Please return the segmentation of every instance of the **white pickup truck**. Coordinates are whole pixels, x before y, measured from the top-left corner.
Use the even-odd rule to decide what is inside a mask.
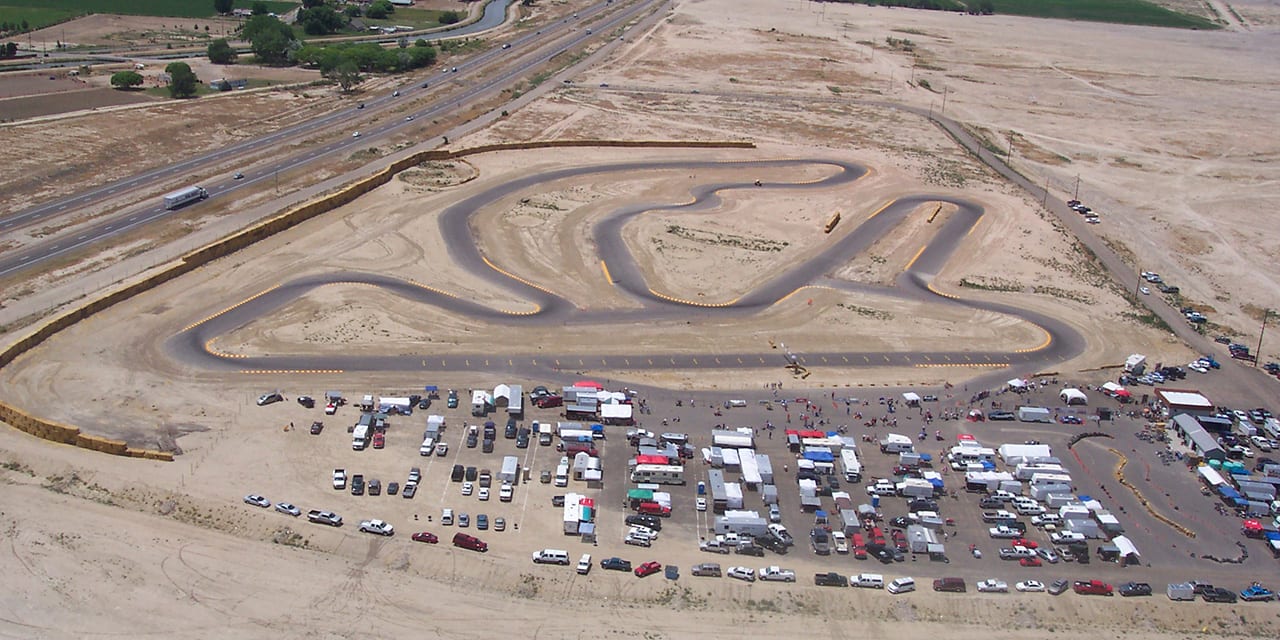
[[[759,579],[763,581],[772,581],[795,582],[796,576],[794,571],[783,569],[777,566],[770,566],[759,569]]]
[[[332,481],[334,490],[345,490],[347,483],[347,478],[345,469],[337,468],[333,472]]]

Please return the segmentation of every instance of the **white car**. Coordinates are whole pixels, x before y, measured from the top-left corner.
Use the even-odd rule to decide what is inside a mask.
[[[442,457],[448,454],[448,443],[438,443],[435,448],[435,454]]]
[[[890,480],[878,480],[876,483],[867,485],[865,490],[868,495],[874,495],[883,497],[896,495],[896,486]]]
[[[1187,368],[1199,373],[1206,374],[1210,370],[1199,361],[1187,364]]]
[[[742,580],[748,582],[754,582],[756,579],[756,575],[754,571],[748,567],[737,566],[728,568],[726,575],[731,578]]]
[[[988,579],[977,582],[977,590],[981,592],[1004,593],[1008,593],[1008,586],[1006,582],[995,579]]]
[[[500,501],[505,502],[511,502],[513,498],[513,487],[509,484],[505,483],[500,487],[499,494]]]
[[[282,513],[293,516],[300,516],[301,512],[299,508],[287,502],[280,502],[275,505],[275,510]]]
[[[1266,452],[1272,451],[1272,447],[1270,441],[1262,436],[1254,435],[1250,439],[1253,444],[1261,451]]]
[[[835,551],[839,554],[847,554],[850,550],[847,536],[842,531],[832,531],[831,536]]]
[[[772,581],[795,582],[796,576],[794,571],[783,569],[777,566],[771,566],[760,568],[758,576],[761,581]]]
[[[700,512],[705,512],[707,509],[707,502],[706,498],[702,497],[698,497],[696,500],[696,510]]]
[[[471,496],[474,490],[474,486],[472,482],[467,481],[462,484],[461,491],[462,496]]]
[[[1016,590],[1020,592],[1041,592],[1045,591],[1045,587],[1043,583],[1035,580],[1028,580],[1017,582],[1015,586]]]
[[[1061,524],[1062,520],[1060,516],[1056,514],[1040,514],[1032,517],[1030,521],[1032,525],[1040,527],[1051,525],[1057,525]]]
[[[358,138],[361,136],[360,132],[357,131],[352,134],[353,139],[354,138]]]
[[[360,531],[384,536],[390,536],[394,534],[394,529],[391,524],[380,520],[375,519],[371,520],[362,521],[359,528]]]
[[[483,487],[479,489],[478,496],[479,501],[488,501],[490,496],[489,488],[483,488]]]
[[[1150,294],[1150,290],[1147,286],[1143,286],[1139,288],[1140,293],[1144,295],[1148,295]]]
[[[244,496],[244,502],[251,505],[266,508],[271,507],[271,502],[264,497],[256,494],[252,494]]]
[[[444,526],[450,526],[454,524],[454,511],[450,508],[443,508],[440,523]]]
[[[1069,532],[1056,532],[1050,535],[1051,541],[1055,544],[1067,544],[1075,542],[1082,542],[1086,539],[1083,534],[1067,531]]]

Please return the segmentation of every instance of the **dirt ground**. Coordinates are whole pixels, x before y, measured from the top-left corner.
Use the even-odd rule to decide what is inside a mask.
[[[946,634],[953,638],[1245,636],[1274,632],[1275,616],[1151,600],[937,595],[926,590],[897,601],[881,593],[682,580],[679,586],[594,571],[589,581],[528,564],[527,552],[561,542],[526,534],[484,556],[409,542],[417,514],[397,505],[393,541],[286,521],[241,505],[239,496],[256,491],[313,506],[332,502],[327,476],[338,463],[403,473],[386,458],[353,458],[341,446],[343,419],[328,424],[324,439],[307,437],[297,405],[252,406],[261,391],[374,393],[420,388],[421,378],[401,375],[228,376],[187,369],[164,356],[160,342],[177,329],[297,275],[352,268],[400,276],[517,312],[529,304],[452,266],[432,221],[441,208],[489,184],[541,169],[644,158],[750,159],[832,157],[866,163],[874,172],[854,185],[827,192],[728,196],[716,216],[647,216],[628,227],[629,241],[656,289],[708,300],[732,299],[782,266],[832,242],[817,229],[832,211],[842,211],[841,234],[893,198],[922,192],[964,196],[983,203],[987,215],[936,279],[939,288],[957,295],[1005,301],[1056,314],[1089,336],[1089,351],[1063,367],[1074,371],[1119,361],[1135,350],[1173,363],[1190,355],[1185,348],[1129,319],[1124,297],[1077,254],[1076,244],[1024,194],[999,181],[920,118],[854,100],[887,99],[943,109],[999,142],[1013,130],[1013,166],[1047,178],[1062,197],[1081,175],[1081,198],[1104,214],[1098,230],[1134,256],[1135,268],[1161,271],[1193,301],[1214,306],[1215,320],[1240,327],[1280,282],[1266,257],[1279,239],[1258,214],[1275,203],[1274,75],[1273,3],[1238,4],[1248,28],[1206,33],[803,3],[684,2],[651,34],[631,34],[617,59],[463,143],[596,137],[755,140],[761,148],[747,152],[574,151],[494,154],[441,170],[478,177],[460,186],[425,185],[422,175],[403,176],[356,203],[81,324],[1,372],[6,400],[99,433],[183,452],[172,464],[112,458],[35,441],[11,430],[0,433],[0,479],[11,499],[0,510],[10,543],[0,565],[18,578],[0,599],[0,628],[10,635],[56,638],[105,634],[260,637],[266,633],[344,637],[354,622],[380,636],[521,634],[572,638],[608,627],[620,637],[693,637],[746,626],[751,637],[794,637],[797,626],[819,624],[834,637]],[[586,344],[603,353],[623,336],[657,352],[719,345],[763,351],[775,337],[804,352],[837,344],[852,349],[1020,348],[1039,342],[1036,331],[1006,318],[815,289],[744,322],[509,331],[427,308],[411,308],[368,288],[330,286],[223,338],[216,347],[231,352],[432,352],[526,349],[534,341],[551,354]],[[273,128],[321,109],[322,96],[272,92],[241,99],[234,114],[209,101],[147,109],[155,137],[133,139],[136,111],[4,129],[18,167],[0,187],[0,207],[58,189],[41,169],[55,158],[64,171],[120,176],[141,168],[111,159],[148,153],[153,162]],[[591,309],[634,306],[605,281],[590,246],[565,242],[613,207],[636,201],[682,202],[689,182],[682,176],[657,173],[609,180],[568,180],[477,212],[477,240],[496,263]],[[882,285],[907,264],[934,229],[913,217],[834,277]],[[816,388],[955,383],[990,370],[820,370],[804,384]],[[685,388],[756,389],[783,376],[781,370],[662,375],[586,372],[616,381]],[[446,387],[493,386],[497,374],[460,374],[429,381]],[[728,234],[780,250],[752,251],[707,241]],[[557,514],[543,508],[522,530],[554,529]],[[910,39],[915,53],[887,48],[886,37]],[[185,145],[183,133],[198,125],[216,130]],[[813,179],[797,170],[763,179]]]

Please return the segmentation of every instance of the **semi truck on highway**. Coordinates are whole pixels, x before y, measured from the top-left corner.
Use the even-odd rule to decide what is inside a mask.
[[[164,196],[164,204],[165,208],[171,210],[179,208],[191,202],[209,198],[208,192],[202,187],[198,186],[191,186],[170,193]]]

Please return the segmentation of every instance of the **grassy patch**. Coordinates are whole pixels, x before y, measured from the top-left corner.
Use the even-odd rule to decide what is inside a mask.
[[[1150,311],[1142,308],[1139,312],[1128,311],[1121,313],[1122,317],[1132,320],[1140,324],[1171,333],[1171,329],[1167,323],[1157,315]]]
[[[74,16],[93,13],[192,18],[207,18],[216,16],[212,1],[206,0],[0,0],[0,15],[10,8],[41,9],[66,12]],[[281,14],[288,12],[300,3],[276,0],[267,0],[265,3],[269,11]],[[235,8],[252,8],[253,0],[236,0]]]
[[[1021,284],[1015,281],[1006,280],[992,277],[993,278],[985,278],[981,281],[972,280],[967,278],[963,278],[958,282],[961,287],[988,291],[1005,292],[1019,292],[1023,291],[1025,287]]]
[[[890,313],[885,311],[857,305],[838,303],[837,307],[860,315],[879,320],[892,320],[894,316]]]
[[[384,19],[374,19],[366,17],[361,18],[361,21],[370,26],[410,26],[416,30],[432,28],[442,25],[439,18],[446,12],[441,10],[402,8],[398,7],[391,15]]]
[[[32,3],[36,6],[10,6],[7,2],[5,6],[0,6],[0,23],[6,23],[20,25],[25,21],[31,30],[36,30],[72,19],[79,16],[82,12],[71,10],[47,7],[40,3]]]
[[[1127,24],[1193,29],[1219,29],[1220,25],[1203,18],[1174,11],[1144,0],[992,0],[996,14]]]

